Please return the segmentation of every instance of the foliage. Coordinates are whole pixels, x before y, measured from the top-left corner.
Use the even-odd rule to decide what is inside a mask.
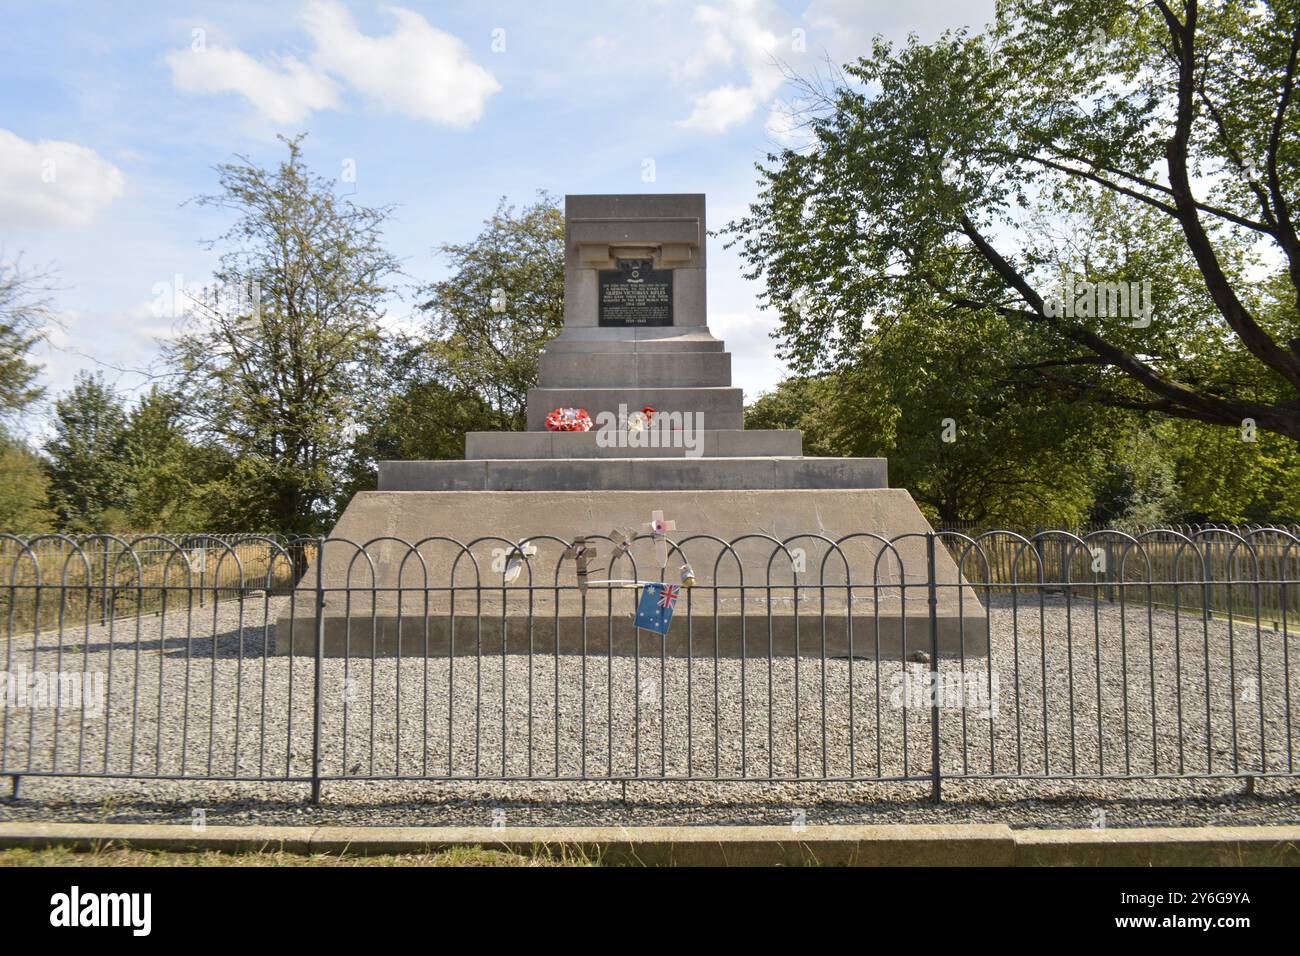
[[[358,491],[375,488],[377,462],[385,460],[425,460],[463,458],[466,432],[476,430],[495,430],[501,427],[500,415],[479,393],[468,390],[441,374],[429,351],[421,345],[414,345],[390,357],[388,364],[394,385],[383,400],[373,403],[361,420],[363,427],[355,443],[340,499],[346,500]]]
[[[1248,417],[1262,430],[1300,440],[1300,242],[1290,217],[1300,179],[1300,129],[1293,93],[1300,41],[1300,10],[1293,4],[1214,4],[1095,0],[1003,0],[988,35],[946,34],[935,43],[875,44],[869,55],[846,67],[843,82],[808,81],[810,143],[767,157],[757,202],[727,230],[767,289],[765,302],[780,314],[784,353],[801,373],[859,361],[876,328],[927,309],[999,317],[1021,343],[1005,370],[1055,396],[1237,428]],[[1066,268],[1090,282],[1151,281],[1155,307],[1150,325],[1111,315],[1066,316],[1052,302]]]
[[[449,259],[452,275],[421,290],[422,306],[429,319],[430,353],[440,375],[453,393],[476,393],[498,416],[497,429],[523,430],[527,392],[537,381],[539,353],[545,343],[562,329],[564,292],[564,218],[554,198],[542,192],[536,202],[517,211],[503,199],[476,239],[467,243],[442,245],[439,250]]]
[[[51,503],[58,514],[61,529],[79,532],[124,530],[127,523],[128,469],[122,457],[128,418],[121,398],[101,374],[82,372],[77,377],[72,388],[56,400],[54,410],[54,435],[45,447],[49,470]]]
[[[838,392],[837,376],[827,376],[793,377],[781,382],[776,389],[760,395],[745,408],[744,428],[749,429],[795,429],[803,431],[803,451],[805,455],[834,457],[849,453],[840,441],[836,424],[830,421],[827,414]]]
[[[383,305],[399,263],[382,247],[381,230],[390,210],[360,207],[336,194],[334,183],[311,173],[303,163],[300,137],[284,140],[290,154],[275,170],[264,170],[245,158],[217,167],[221,193],[200,198],[199,203],[235,212],[236,223],[214,243],[224,248],[213,289],[189,318],[188,328],[164,353],[184,382],[185,408],[203,439],[236,458],[245,514],[253,527],[267,531],[303,532],[324,527],[336,508],[340,477],[349,457],[355,422],[380,386]]]
[[[1119,422],[1097,410],[1060,402],[1003,375],[1003,362],[1021,346],[1015,330],[991,315],[972,313],[902,318],[872,336],[863,358],[819,379],[795,379],[757,403],[746,425],[766,420],[792,427],[810,426],[810,453],[888,458],[891,485],[908,488],[923,509],[942,522],[969,521],[990,524],[1074,523],[1085,519]],[[772,410],[792,406],[803,409],[803,416],[771,414]]]
[[[48,506],[49,482],[41,459],[20,443],[0,435],[0,530],[10,533],[28,535],[50,531],[55,527],[57,516]]]
[[[30,351],[43,335],[45,323],[49,321],[48,276],[24,268],[21,261],[10,262],[0,259],[0,424],[10,421],[42,396],[43,390],[35,382],[41,368],[30,360]]]
[[[1257,433],[1254,441],[1243,441],[1240,434],[1195,423],[1177,423],[1174,440],[1176,473],[1185,520],[1200,521],[1274,523],[1300,523],[1300,448],[1287,439],[1264,432]]]
[[[1089,524],[1136,528],[1159,526],[1184,519],[1181,489],[1177,479],[1177,450],[1174,443],[1178,427],[1172,422],[1163,422],[1125,430],[1108,451],[1106,470],[1097,485]]]
[[[228,482],[235,468],[230,455],[217,445],[198,446],[191,442],[184,425],[183,400],[177,395],[154,386],[130,413],[121,449],[128,476],[128,512],[131,530],[163,532],[217,531],[230,528],[230,514],[238,512],[228,493]]]

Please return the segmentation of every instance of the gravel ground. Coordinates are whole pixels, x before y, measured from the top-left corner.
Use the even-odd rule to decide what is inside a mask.
[[[0,818],[187,821],[198,806],[212,823],[507,824],[789,823],[799,812],[810,822],[977,822],[1079,826],[1168,824],[1300,822],[1300,780],[1261,777],[1249,795],[1241,779],[1069,780],[1062,776],[1284,773],[1296,766],[1300,684],[1287,663],[1296,636],[1169,613],[1046,598],[1044,610],[1022,596],[1018,606],[997,597],[990,612],[993,656],[941,665],[940,757],[944,773],[1057,778],[944,780],[944,805],[930,803],[928,782],[825,782],[812,777],[925,777],[931,765],[931,722],[924,663],[833,659],[684,659],[572,657],[501,657],[324,661],[322,763],[326,777],[702,776],[784,778],[782,782],[621,782],[327,781],[323,807],[305,807],[303,783],[23,778],[21,802],[0,804]],[[265,656],[264,638],[283,606],[280,599],[204,609],[188,626],[183,616],[65,630],[61,649],[54,633],[0,644],[8,672],[86,671],[103,677],[103,713],[7,705],[3,715],[4,772],[31,769],[212,777],[307,776],[311,768],[314,660]]]

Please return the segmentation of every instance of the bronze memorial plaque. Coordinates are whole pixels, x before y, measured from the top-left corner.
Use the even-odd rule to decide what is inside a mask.
[[[654,326],[671,326],[673,322],[673,306],[672,269],[654,270],[649,260],[621,260],[616,269],[599,271],[599,325],[603,327]]]

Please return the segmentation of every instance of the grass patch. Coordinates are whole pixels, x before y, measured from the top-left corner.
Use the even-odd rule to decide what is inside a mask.
[[[275,851],[232,853],[214,851],[176,852],[133,849],[127,846],[109,845],[95,850],[80,851],[62,847],[35,849],[16,848],[0,850],[0,866],[15,867],[33,866],[38,867],[159,867],[182,866],[218,867],[240,866],[411,867],[507,867],[594,866],[599,864],[572,851],[540,852],[533,854],[519,854],[476,846],[455,847],[437,852],[367,856],[321,854],[305,855]]]

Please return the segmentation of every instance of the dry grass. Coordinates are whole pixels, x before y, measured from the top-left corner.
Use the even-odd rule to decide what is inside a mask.
[[[174,610],[287,589],[295,582],[294,558],[269,540],[253,539],[224,545],[215,540],[180,540],[194,547],[170,546],[158,539],[143,539],[127,551],[116,540],[92,539],[77,545],[59,537],[34,542],[26,551],[14,540],[0,540],[0,618],[9,632],[18,633],[39,627],[72,630],[84,625],[159,611],[165,605]],[[310,557],[309,553],[295,555],[301,565]]]
[[[1048,534],[1032,545],[1009,532],[994,532],[972,544],[961,538],[946,536],[941,539],[978,594],[1018,592],[1025,600],[1035,600],[1040,586],[1053,593],[1069,592],[1076,601],[1126,602],[1133,606],[1153,605],[1188,612],[1199,609],[1215,616],[1231,614],[1252,621],[1257,612],[1264,626],[1294,625],[1300,614],[1300,547],[1289,534],[1277,530],[1248,533],[1243,527],[1240,539],[1227,532],[1209,532],[1190,540],[1170,532],[1152,532],[1133,542],[1117,532],[1099,532],[1082,544],[1063,534]]]
[[[431,853],[394,854],[369,856],[321,854],[305,855],[275,851],[231,853],[214,851],[192,852],[172,852],[133,849],[127,846],[110,844],[92,851],[79,851],[63,847],[34,850],[21,848],[0,850],[0,867],[214,867],[244,866],[259,867],[278,866],[300,867],[520,867],[595,866],[598,862],[569,851],[553,853],[542,851],[532,854],[520,854],[477,846],[455,847]]]

